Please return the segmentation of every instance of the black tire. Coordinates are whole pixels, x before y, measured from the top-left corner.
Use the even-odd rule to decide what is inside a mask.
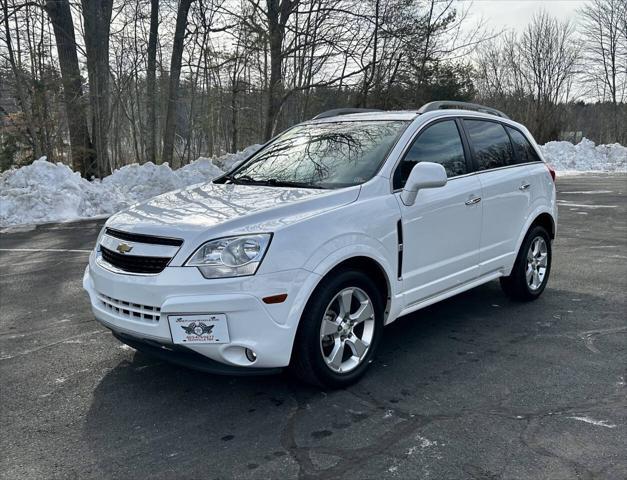
[[[550,236],[543,226],[536,225],[529,230],[522,243],[512,270],[509,276],[500,278],[501,286],[505,294],[513,300],[522,301],[532,301],[537,299],[543,292],[546,287],[550,275],[552,259],[552,248]],[[540,237],[545,241],[547,252],[547,265],[543,280],[538,288],[532,289],[528,283],[526,276],[527,264],[527,256],[530,248],[535,239]]]
[[[351,270],[340,270],[322,280],[311,296],[302,315],[293,348],[290,370],[292,374],[302,381],[320,387],[333,389],[345,387],[354,383],[364,375],[374,354],[382,335],[384,311],[383,296],[376,284],[365,274],[359,271]],[[370,298],[374,312],[374,328],[372,340],[368,349],[359,365],[349,372],[341,373],[332,370],[325,362],[320,345],[320,329],[327,308],[338,293],[345,289],[355,287],[364,291]]]

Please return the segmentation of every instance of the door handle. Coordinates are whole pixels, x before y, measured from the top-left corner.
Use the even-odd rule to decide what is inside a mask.
[[[472,205],[479,203],[481,201],[481,197],[474,197],[465,202],[465,205],[469,206]]]
[[[519,188],[519,190],[524,191],[528,189],[531,185],[528,183],[524,183],[526,184],[522,184]]]

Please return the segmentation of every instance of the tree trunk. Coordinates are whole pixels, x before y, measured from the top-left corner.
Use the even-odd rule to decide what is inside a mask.
[[[419,73],[418,84],[421,88],[424,84],[426,79],[426,68],[430,55],[429,51],[431,47],[432,43],[431,44],[433,33],[433,20],[435,4],[435,0],[430,0],[430,6],[429,13],[426,19],[426,29],[424,43],[424,47],[420,61],[420,66]]]
[[[5,41],[10,65],[15,78],[16,86],[17,102],[26,119],[25,126],[33,152],[34,157],[38,158],[44,154],[42,146],[38,140],[37,132],[34,130],[35,124],[33,116],[30,111],[27,101],[24,89],[24,84],[25,80],[21,72],[21,66],[19,40],[19,34],[18,37],[17,60],[12,44],[11,33],[9,22],[8,0],[2,1],[3,21],[5,29]]]
[[[231,96],[231,140],[230,151],[234,153],[237,152],[238,136],[238,125],[237,104],[238,86],[235,72],[232,85]],[[235,66],[235,71],[237,67]]]
[[[70,6],[68,0],[46,0],[45,9],[50,18],[53,25],[64,93],[64,98],[68,124],[73,169],[80,172],[85,179],[97,174],[94,152],[89,134],[76,46],[74,27]]]
[[[156,163],[156,107],[157,101],[155,93],[156,73],[156,59],[159,13],[159,0],[151,0],[150,30],[147,51],[147,75],[146,79],[147,85],[147,104],[146,147],[146,154],[147,160]]]
[[[380,19],[380,0],[375,0],[375,23],[373,35],[372,60],[370,71],[366,70],[364,74],[363,86],[362,91],[356,106],[357,107],[368,108],[368,97],[371,85],[372,85],[378,65],[378,41],[380,25],[379,23]]]
[[[164,130],[162,161],[167,162],[172,165],[174,142],[176,131],[176,118],[177,100],[179,87],[184,40],[188,14],[191,5],[194,0],[180,0],[178,9],[171,61],[168,94],[168,100],[166,118]]]
[[[81,0],[83,12],[87,64],[89,81],[92,122],[92,134],[97,156],[97,174],[101,177],[110,172],[108,149],[108,130],[110,125],[109,116],[109,39],[113,0]]]
[[[267,9],[266,13],[268,26],[268,39],[270,55],[270,78],[267,93],[266,103],[267,103],[264,140],[268,140],[273,136],[278,118],[282,102],[283,80],[282,66],[283,64],[283,44],[285,33],[285,27],[291,14],[299,0],[267,0]]]

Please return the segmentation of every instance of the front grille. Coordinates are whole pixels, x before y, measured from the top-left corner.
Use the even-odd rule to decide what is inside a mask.
[[[102,258],[104,261],[121,270],[132,273],[155,274],[160,273],[167,265],[171,258],[163,257],[135,256],[135,255],[120,254],[110,250],[101,245],[100,247]]]
[[[130,319],[147,321],[151,323],[155,323],[159,321],[160,315],[160,308],[158,307],[142,305],[134,303],[113,298],[98,292],[97,295],[100,306],[115,313],[120,316],[126,317]]]
[[[183,244],[183,240],[177,238],[163,237],[141,234],[126,232],[106,227],[105,233],[110,236],[123,240],[147,244],[176,246],[180,246]]]

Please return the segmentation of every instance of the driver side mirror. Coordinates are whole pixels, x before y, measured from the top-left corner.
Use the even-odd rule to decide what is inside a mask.
[[[405,205],[410,206],[414,204],[419,190],[427,188],[438,188],[446,185],[447,181],[447,175],[444,167],[440,164],[429,162],[420,162],[415,165],[411,171],[409,177],[401,194],[401,200]]]

